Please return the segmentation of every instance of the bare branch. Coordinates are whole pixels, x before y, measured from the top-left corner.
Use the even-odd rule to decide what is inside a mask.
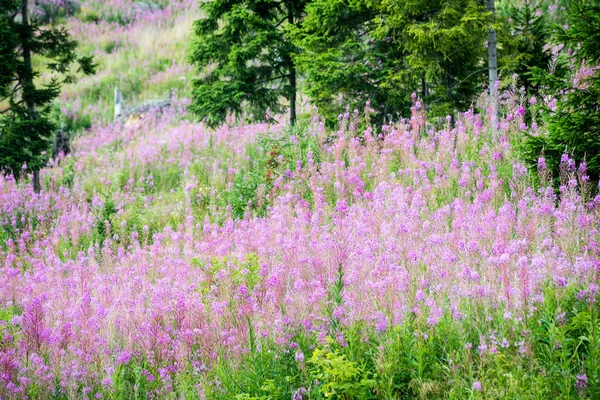
[[[258,86],[259,85],[270,82],[280,79],[283,79],[288,77],[290,75],[286,74],[284,75],[282,75],[278,76],[263,80],[264,81],[257,82]]]
[[[275,25],[275,28],[278,28],[281,24],[287,20],[287,16],[285,17],[279,22]]]

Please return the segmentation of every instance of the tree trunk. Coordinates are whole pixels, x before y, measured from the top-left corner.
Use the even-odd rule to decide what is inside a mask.
[[[31,33],[29,25],[28,6],[28,0],[22,0],[21,5],[21,12],[24,36],[22,38],[22,47],[24,64],[23,81],[23,95],[27,108],[27,118],[31,121],[35,121],[36,117],[35,106],[31,93],[34,89],[33,73],[30,44],[30,37]],[[34,167],[33,172],[33,187],[35,193],[40,193],[41,189],[39,171],[38,167]]]
[[[33,171],[33,185],[34,193],[35,193],[39,194],[41,190],[40,175],[40,171],[37,169]]]
[[[296,71],[295,66],[292,65],[290,68],[290,75],[289,80],[291,88],[290,99],[290,125],[294,127],[297,116],[296,118],[296,94],[297,90],[296,75]]]
[[[290,71],[289,75],[290,93],[290,125],[294,127],[296,120],[296,106],[297,84],[297,76],[296,69],[293,58],[290,55]],[[292,7],[290,6],[288,9],[288,21],[290,25],[294,25],[294,16]]]
[[[496,135],[498,116],[497,97],[496,82],[498,78],[497,65],[497,48],[496,33],[495,29],[491,29],[488,33],[488,60],[489,82],[490,101],[492,112],[492,128],[494,136]],[[495,13],[495,5],[494,0],[488,0],[487,9],[493,13]]]

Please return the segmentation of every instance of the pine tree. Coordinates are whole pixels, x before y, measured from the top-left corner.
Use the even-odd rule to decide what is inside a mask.
[[[193,99],[190,110],[212,127],[222,124],[231,113],[240,119],[244,115],[253,121],[273,121],[275,115],[282,113],[285,107],[281,102],[282,98],[288,100],[291,125],[295,123],[296,113],[297,74],[293,56],[298,50],[289,39],[288,29],[301,22],[307,0],[213,0],[199,5],[206,16],[194,23],[195,37],[191,59],[202,76],[193,82]]]
[[[40,192],[39,170],[45,166],[50,155],[50,142],[56,128],[49,117],[49,106],[59,94],[62,84],[74,82],[72,64],[79,63],[81,73],[92,74],[94,69],[91,57],[78,57],[75,52],[77,44],[69,35],[64,27],[42,27],[35,21],[30,21],[28,0],[0,0],[0,31],[2,39],[0,46],[0,61],[2,68],[0,75],[0,170],[6,173],[12,173],[16,179],[20,178],[23,167],[34,175],[33,185],[36,192]],[[40,71],[33,69],[32,60],[33,55],[40,55],[47,62],[46,67],[52,74],[51,81],[45,85],[37,85],[36,80],[40,75]]]
[[[299,68],[306,74],[308,95],[321,108],[330,109],[330,117],[341,111],[345,102],[357,108],[368,100],[379,115],[380,120],[390,114],[405,113],[410,105],[410,95],[416,88],[434,115],[447,115],[455,110],[468,108],[485,79],[487,68],[482,67],[486,57],[484,44],[490,19],[483,0],[418,0],[406,1],[384,0],[315,0],[307,8],[307,15],[304,22],[294,35],[295,43],[304,51],[297,56]]]
[[[550,38],[549,19],[544,10],[544,2],[540,0],[526,0],[521,3],[508,2],[500,9],[500,13],[506,21],[501,37],[503,47],[500,62],[502,72],[506,76],[517,74],[518,84],[525,88],[526,93],[530,95],[534,94],[530,71],[534,67],[546,69],[552,56],[544,49]]]
[[[398,1],[383,1],[384,7],[382,11],[387,15],[381,25],[384,32],[404,47],[407,54],[407,72],[403,71],[398,76],[406,75],[421,76],[423,83],[421,89],[425,101],[434,115],[452,115],[455,110],[467,110],[472,104],[473,98],[479,93],[487,75],[485,42],[490,24],[490,13],[486,10],[487,1],[477,0],[426,0]]]
[[[559,176],[562,154],[569,153],[578,164],[585,161],[588,175],[596,182],[600,176],[600,45],[600,6],[595,0],[573,0],[568,9],[569,26],[556,26],[556,57],[552,62],[550,73],[538,67],[533,68],[533,81],[539,85],[547,100],[546,105],[543,109],[546,132],[538,136],[529,135],[523,147],[523,154],[533,169],[536,165],[539,156],[544,156],[548,167],[553,171],[555,179]]]
[[[411,103],[410,96],[416,86],[409,87],[402,82],[389,78],[397,71],[404,68],[406,53],[389,38],[377,35],[377,23],[378,9],[362,1],[334,0],[315,0],[306,7],[307,14],[301,27],[297,27],[293,32],[294,43],[303,50],[295,58],[299,67],[306,75],[305,92],[331,125],[336,123],[338,115],[346,110],[362,109],[368,100],[375,113],[375,122],[380,123],[385,119],[409,112]]]
[[[0,99],[7,99],[11,93],[14,74],[18,67],[18,60],[15,50],[19,44],[19,37],[15,26],[14,19],[18,12],[19,0],[0,0],[0,39],[0,64],[3,68],[0,68]],[[0,102],[0,113],[5,110]]]

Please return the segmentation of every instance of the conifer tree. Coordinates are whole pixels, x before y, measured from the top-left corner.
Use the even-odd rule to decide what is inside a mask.
[[[421,0],[407,2],[385,1],[383,11],[389,15],[381,25],[388,36],[397,37],[396,41],[403,44],[408,54],[406,67],[410,74],[422,75],[424,99],[433,113],[441,116],[452,114],[454,110],[464,111],[472,105],[473,99],[480,91],[482,84],[486,81],[488,69],[486,65],[487,53],[484,43],[488,35],[490,14],[486,9],[486,2],[479,0]]]
[[[33,182],[35,193],[41,190],[39,172],[46,164],[50,155],[50,142],[56,128],[49,116],[50,105],[59,94],[62,84],[74,82],[73,64],[79,63],[79,70],[85,74],[93,74],[94,68],[91,57],[78,57],[75,52],[78,43],[71,38],[64,27],[41,27],[37,21],[30,21],[28,0],[0,0],[0,63],[3,67],[0,71],[0,171],[13,174],[17,180],[21,175],[23,166],[35,176]],[[41,85],[36,81],[41,71],[33,69],[32,58],[35,54],[45,61],[47,70],[53,74],[49,83]]]
[[[298,50],[290,41],[288,33],[289,28],[300,23],[303,17],[305,6],[310,0],[214,0],[201,3],[200,7],[206,16],[194,23],[195,35],[191,58],[192,63],[196,65],[201,76],[193,82],[193,99],[190,110],[212,127],[222,124],[231,113],[239,118],[244,115],[253,121],[273,121],[275,115],[282,113],[285,107],[280,101],[285,98],[289,105],[290,123],[294,124],[296,117],[297,74],[293,56]]]
[[[314,0],[307,8],[307,15],[302,26],[293,30],[293,40],[303,51],[296,55],[297,64],[306,75],[305,92],[330,124],[334,124],[339,114],[347,110],[362,109],[368,100],[374,112],[375,123],[409,112],[411,103],[411,94],[417,86],[417,80],[411,85],[405,80],[393,79],[394,71],[403,70],[406,62],[406,52],[389,38],[378,35],[377,8],[362,1],[334,0]]]
[[[539,85],[547,101],[543,109],[545,126],[544,132],[539,135],[529,135],[523,147],[523,154],[533,169],[536,165],[539,156],[545,156],[547,167],[553,171],[555,179],[559,176],[561,160],[564,153],[569,153],[578,164],[585,161],[587,172],[591,179],[597,181],[600,176],[600,45],[600,5],[594,0],[573,0],[568,9],[569,26],[555,26],[557,33],[555,39],[556,58],[551,62],[552,66],[549,72],[539,67],[533,67],[533,81]]]
[[[530,71],[534,67],[546,69],[551,58],[550,53],[544,49],[550,38],[549,18],[544,11],[544,2],[540,0],[526,0],[522,3],[510,2],[499,10],[501,14],[506,20],[506,25],[501,37],[503,48],[500,61],[501,69],[506,77],[517,73],[519,85],[525,88],[526,93],[530,95],[534,94]]]
[[[467,109],[485,79],[487,69],[482,64],[486,58],[484,45],[490,14],[481,0],[418,0],[406,1],[384,0],[314,0],[307,8],[307,15],[303,24],[294,34],[295,42],[303,51],[297,58],[299,68],[306,74],[308,95],[322,109],[330,110],[330,119],[341,110],[348,97],[352,106],[357,108],[368,100],[381,119],[390,114],[405,113],[410,104],[410,95],[416,88],[434,114],[445,115],[457,109]]]

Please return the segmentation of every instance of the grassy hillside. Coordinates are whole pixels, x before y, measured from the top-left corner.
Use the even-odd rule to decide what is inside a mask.
[[[194,76],[187,60],[188,45],[191,37],[192,22],[198,17],[196,1],[182,0],[173,2],[145,1],[112,1],[107,2],[89,1],[80,3],[66,14],[64,7],[51,14],[57,18],[56,23],[65,24],[73,36],[80,44],[78,51],[82,54],[93,55],[99,71],[92,77],[82,77],[76,84],[68,86],[63,90],[60,103],[62,113],[74,121],[68,125],[76,128],[89,127],[92,122],[111,121],[113,113],[113,90],[117,85],[124,94],[126,105],[135,105],[145,100],[171,97],[186,98],[190,90],[190,78]],[[61,5],[63,1],[47,2]],[[43,75],[41,79],[50,78]]]

